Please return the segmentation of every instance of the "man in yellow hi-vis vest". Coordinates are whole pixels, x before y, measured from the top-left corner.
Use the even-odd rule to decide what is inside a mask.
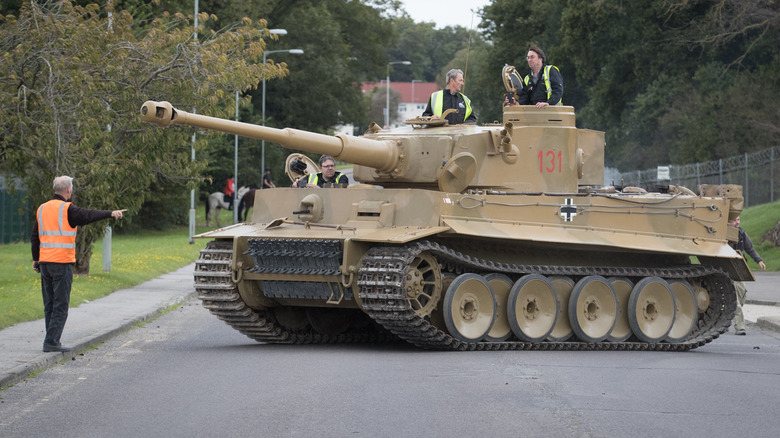
[[[459,112],[449,114],[446,118],[450,125],[465,123],[476,123],[477,119],[472,108],[470,99],[460,92],[464,84],[463,72],[459,69],[452,69],[446,73],[446,80],[447,84],[445,89],[432,93],[427,106],[422,115],[427,117],[432,116],[441,117],[446,110],[453,108]]]
[[[293,183],[292,187],[304,188],[346,188],[349,184],[349,180],[347,176],[335,170],[335,161],[333,157],[328,155],[322,155],[319,160],[320,166],[320,173],[312,173],[307,176],[302,177],[298,179]]]
[[[550,105],[560,105],[562,100],[563,90],[563,81],[561,73],[556,66],[545,64],[546,60],[544,52],[539,48],[535,46],[531,46],[527,54],[527,60],[528,64],[531,69],[531,74],[526,76],[523,80],[523,89],[518,98],[518,105],[534,105],[540,108]]]
[[[31,245],[33,261],[32,268],[41,274],[41,284],[44,307],[46,334],[43,345],[43,352],[66,352],[71,350],[61,345],[60,338],[67,319],[75,256],[77,226],[87,224],[109,218],[121,219],[125,210],[92,210],[77,207],[68,201],[73,193],[72,177],[61,176],[54,179],[53,187],[55,194],[51,200],[41,205],[37,210],[36,221],[31,234]]]

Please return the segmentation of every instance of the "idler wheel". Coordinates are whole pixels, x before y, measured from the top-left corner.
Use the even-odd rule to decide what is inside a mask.
[[[676,312],[672,327],[665,340],[671,343],[678,343],[683,341],[689,336],[697,321],[698,317],[698,304],[692,287],[686,280],[674,280],[669,282],[675,301]]]
[[[506,275],[498,273],[492,273],[484,276],[493,291],[496,302],[496,313],[495,320],[491,329],[486,336],[485,340],[496,342],[502,342],[508,339],[512,333],[508,318],[508,309],[507,307],[508,299],[513,283],[512,279]]]
[[[440,266],[434,257],[430,254],[424,252],[415,257],[411,264],[406,274],[404,287],[411,306],[419,317],[424,317],[430,314],[436,308],[441,298],[442,288],[442,276]]]
[[[537,274],[531,274],[522,277],[514,284],[510,292],[507,306],[509,322],[515,335],[520,339],[527,342],[539,342],[547,338],[554,328],[558,312],[558,302],[554,286],[547,277]]]
[[[615,325],[617,317],[617,299],[609,280],[601,276],[593,275],[580,279],[574,286],[569,302],[569,319],[572,329],[579,339],[589,343],[602,342],[610,333]]]
[[[456,277],[445,293],[443,311],[446,326],[450,334],[455,338],[463,342],[477,342],[482,340],[490,330],[494,322],[496,306],[493,291],[485,278],[479,275],[471,273],[467,273]]]
[[[612,342],[622,342],[628,339],[632,334],[632,330],[628,320],[628,303],[631,292],[635,284],[626,277],[610,277],[608,279],[615,292],[618,304],[618,312],[615,326],[606,339]]]
[[[671,330],[675,317],[675,308],[674,297],[668,283],[660,277],[646,277],[639,281],[632,290],[629,300],[628,309],[628,319],[634,334],[641,340],[648,343],[656,343],[665,339]]]
[[[571,293],[575,283],[571,278],[564,276],[550,276],[549,279],[555,289],[558,302],[558,314],[557,319],[552,331],[548,337],[549,341],[562,342],[567,340],[572,336],[573,332],[569,321],[568,312],[568,306]]]

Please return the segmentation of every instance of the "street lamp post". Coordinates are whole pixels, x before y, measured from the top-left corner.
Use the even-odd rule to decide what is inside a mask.
[[[234,193],[233,206],[233,224],[238,223],[238,204],[239,200],[237,191],[239,187],[238,178],[238,147],[239,137],[236,133],[234,141],[234,166],[233,179],[235,187],[236,192]],[[235,92],[235,119],[238,123],[239,119],[239,93],[237,89]]]
[[[193,188],[190,192],[189,228],[189,244],[194,244],[194,239],[196,223],[195,200],[195,189]],[[194,23],[193,40],[197,41],[198,36],[197,32],[198,26],[199,1],[195,0],[194,5]],[[195,162],[195,146],[196,136],[195,131],[193,131],[191,143],[191,162]],[[197,110],[193,107],[193,114]]]
[[[386,94],[385,122],[385,127],[389,129],[389,119],[390,121],[389,115],[390,115],[389,111],[390,99],[389,95],[390,85],[390,66],[396,64],[410,65],[412,63],[407,60],[405,61],[393,61],[388,63],[387,66]]]
[[[301,49],[288,49],[286,50],[281,50],[263,51],[263,66],[266,62],[266,54],[279,53],[302,54],[305,52]],[[262,125],[265,126],[265,112],[266,90],[266,81],[264,75],[262,83]],[[265,140],[261,140],[261,172],[265,173]],[[286,31],[283,32],[286,34]]]

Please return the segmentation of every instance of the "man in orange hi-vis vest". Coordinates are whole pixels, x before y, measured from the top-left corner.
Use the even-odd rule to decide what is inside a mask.
[[[68,352],[69,348],[62,346],[60,339],[68,314],[75,256],[77,226],[87,224],[109,218],[121,219],[125,210],[93,210],[80,208],[67,201],[71,198],[73,191],[72,177],[61,176],[54,179],[53,187],[55,194],[51,200],[41,205],[37,210],[36,223],[32,230],[31,243],[33,262],[32,268],[41,274],[41,284],[44,307],[46,334],[43,345],[43,352]]]

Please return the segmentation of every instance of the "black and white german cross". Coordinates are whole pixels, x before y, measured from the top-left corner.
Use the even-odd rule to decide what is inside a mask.
[[[563,217],[565,222],[570,222],[574,219],[572,218],[577,215],[577,207],[573,203],[573,198],[565,198],[565,204],[560,206],[560,216]]]

